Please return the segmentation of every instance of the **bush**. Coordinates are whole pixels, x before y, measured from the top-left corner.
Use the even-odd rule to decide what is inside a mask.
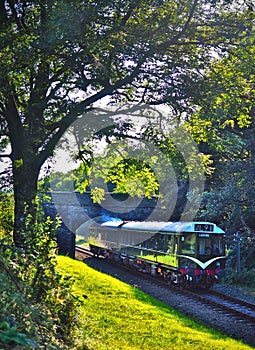
[[[4,346],[9,348],[11,347],[12,348],[17,344],[23,347],[24,349],[24,346],[28,346],[34,348],[34,349],[38,348],[38,344],[35,342],[29,339],[25,334],[18,332],[16,327],[11,327],[9,323],[5,321],[1,323],[0,324],[0,342],[1,348],[2,350]]]
[[[224,279],[227,283],[231,284],[244,286],[249,287],[255,287],[255,271],[254,269],[250,270],[248,270],[244,268],[240,270],[240,274],[238,274],[236,270],[232,268],[228,267],[227,267],[225,271],[225,275]]]
[[[73,340],[71,335],[75,326],[75,315],[76,301],[70,293],[71,287],[71,281],[66,277],[62,277],[56,270],[56,257],[55,255],[56,243],[55,239],[58,223],[53,221],[49,218],[45,218],[40,211],[36,220],[31,225],[32,219],[28,219],[26,225],[26,236],[25,249],[18,248],[14,247],[11,237],[2,238],[0,242],[0,276],[1,280],[0,291],[1,296],[0,301],[0,323],[2,327],[0,339],[2,343],[6,342],[6,346],[13,342],[19,344],[19,341],[23,341],[22,349],[34,349],[38,347],[48,349],[68,349]],[[8,337],[4,335],[8,333]]]
[[[237,243],[235,240],[231,242],[231,245],[228,254],[226,265],[226,276],[225,278],[228,283],[237,284],[251,287],[255,285],[255,236],[250,232],[243,232],[240,241],[240,274],[237,273],[237,254],[238,256],[237,247]]]
[[[10,235],[13,229],[14,211],[14,202],[13,195],[9,193],[5,193],[4,192],[0,193],[0,238],[2,238],[7,235]]]

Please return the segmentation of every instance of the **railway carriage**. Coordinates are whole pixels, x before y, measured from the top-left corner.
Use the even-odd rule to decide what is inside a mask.
[[[185,287],[197,285],[210,287],[217,281],[224,270],[225,250],[225,234],[223,230],[213,223],[207,222],[140,222],[134,221],[126,222],[113,220],[100,224],[95,223],[90,226],[89,235],[90,249],[96,255],[100,255],[127,265],[140,271],[154,275],[167,280],[171,283],[181,285]]]

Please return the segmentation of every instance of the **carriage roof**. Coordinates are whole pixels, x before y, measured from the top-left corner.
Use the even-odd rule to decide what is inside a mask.
[[[167,233],[186,233],[197,232],[219,234],[224,234],[224,231],[215,224],[210,222],[173,222],[151,221],[141,221],[143,222],[135,221],[131,221],[127,222],[121,221],[116,221],[108,221],[102,224],[102,226],[106,227],[119,228],[131,230],[151,231]]]

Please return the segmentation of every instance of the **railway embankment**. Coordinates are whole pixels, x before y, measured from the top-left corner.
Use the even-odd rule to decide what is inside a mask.
[[[240,340],[254,348],[255,344],[254,334],[255,330],[254,324],[242,320],[237,317],[234,317],[223,310],[220,310],[212,306],[208,306],[203,303],[199,303],[195,300],[179,293],[172,291],[145,279],[141,276],[135,275],[129,272],[111,264],[106,264],[103,259],[99,259],[88,257],[85,261],[87,265],[91,266],[92,268],[112,276],[131,285],[132,286],[161,301],[179,311],[200,324],[208,326],[234,339]],[[235,344],[232,348],[235,349],[239,349],[239,345]],[[231,293],[231,288],[232,287],[228,287],[228,293]],[[244,290],[244,297],[247,296],[247,291]],[[235,293],[235,288],[233,288],[232,293]],[[223,286],[217,288],[223,290]],[[249,295],[249,299],[251,299],[253,295]],[[217,350],[217,346],[212,348]],[[81,259],[83,257],[79,256],[77,257]],[[227,291],[226,286],[225,287],[224,291]],[[204,346],[198,348],[204,349]]]

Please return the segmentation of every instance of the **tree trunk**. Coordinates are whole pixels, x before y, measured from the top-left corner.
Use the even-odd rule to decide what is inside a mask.
[[[36,166],[35,157],[27,157],[17,160],[13,162],[13,169],[14,191],[15,206],[14,217],[14,230],[13,237],[15,246],[20,247],[24,247],[24,244],[26,236],[26,225],[27,217],[31,215],[32,223],[35,219],[36,211],[36,203],[35,201],[37,193],[37,185],[39,172],[39,168]]]

